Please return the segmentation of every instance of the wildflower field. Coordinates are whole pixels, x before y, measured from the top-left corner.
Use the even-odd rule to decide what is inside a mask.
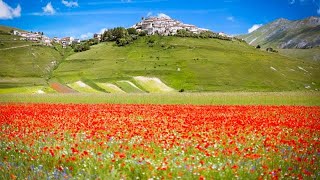
[[[320,106],[303,106],[217,105],[172,105],[74,104],[0,104],[0,179],[181,179],[232,179],[236,178],[247,179],[276,179],[280,178],[293,179],[316,179],[320,177]]]

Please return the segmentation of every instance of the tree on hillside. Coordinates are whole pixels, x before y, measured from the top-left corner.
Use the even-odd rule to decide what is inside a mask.
[[[84,43],[78,44],[74,46],[74,52],[80,52],[85,51],[90,49],[90,46],[88,42]]]
[[[127,30],[130,36],[131,35],[137,35],[138,33],[135,28],[128,28]]]
[[[109,30],[105,31],[102,35],[101,40],[104,41],[112,41],[113,38],[111,30]]]
[[[127,30],[125,28],[121,27],[116,27],[118,28],[113,29],[112,34],[115,38],[116,39],[124,38],[129,35]]]

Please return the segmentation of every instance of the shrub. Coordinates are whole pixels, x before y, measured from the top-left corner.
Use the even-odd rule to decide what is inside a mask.
[[[265,50],[268,52],[278,53],[278,51],[273,49],[273,48],[270,47]]]
[[[90,49],[90,47],[89,43],[81,43],[83,44],[78,44],[73,47],[74,48],[74,52],[80,52],[85,51]]]
[[[121,38],[116,40],[116,44],[119,46],[124,46],[128,44],[128,42],[126,38]]]

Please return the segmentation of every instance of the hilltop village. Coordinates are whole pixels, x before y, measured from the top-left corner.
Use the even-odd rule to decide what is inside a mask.
[[[137,23],[128,29],[132,29],[139,34],[152,35],[160,35],[164,36],[179,35],[179,31],[184,31],[189,34],[200,35],[204,33],[209,32],[213,33],[209,30],[204,28],[200,28],[190,24],[185,24],[177,20],[172,19],[169,17],[149,17],[145,18],[142,18],[142,21]],[[76,39],[72,37],[68,37],[58,38],[59,37],[50,38],[44,35],[43,32],[28,32],[15,30],[11,30],[13,35],[20,36],[20,40],[23,40],[37,42],[43,45],[51,46],[55,43],[61,44],[62,47],[65,48],[69,46],[79,45],[83,43],[80,39]],[[92,38],[88,40],[83,40],[83,42],[90,42],[90,45],[95,44],[102,41],[105,41],[105,36],[106,31],[101,34],[98,33],[94,34]],[[228,38],[232,38],[224,33],[214,33],[216,36]]]
[[[197,27],[193,25],[187,24],[185,24],[179,21],[172,19],[168,17],[148,17],[147,19],[143,18],[142,21],[132,26],[132,28],[135,28],[138,32],[143,31],[147,32],[148,35],[152,35],[156,34],[163,35],[173,35],[177,34],[178,30],[186,30],[196,34],[200,34],[200,33],[205,31],[209,31],[208,29],[200,28]]]
[[[163,35],[161,36],[177,35],[180,30],[184,30],[192,34],[196,34],[198,35],[201,33],[208,32],[212,32],[208,29],[196,27],[197,26],[189,24],[185,24],[177,20],[173,19],[169,17],[155,17],[151,16],[146,18],[143,17],[141,22],[139,22],[132,26],[130,27],[136,30],[138,34],[144,33],[147,35]],[[94,34],[93,38],[98,40],[99,41],[103,41],[102,37],[104,32],[101,34],[98,33]],[[218,33],[214,33],[219,36],[223,37],[232,38],[226,34],[222,32]]]
[[[74,44],[78,44],[81,42],[80,39],[76,39],[72,37],[68,37],[60,38],[56,37],[52,38],[45,36],[43,32],[29,32],[14,30],[12,30],[11,33],[16,36],[20,36],[19,40],[22,41],[24,40],[27,41],[37,42],[43,45],[50,46],[52,46],[53,43],[57,43],[61,44],[63,48],[65,48],[70,45]]]

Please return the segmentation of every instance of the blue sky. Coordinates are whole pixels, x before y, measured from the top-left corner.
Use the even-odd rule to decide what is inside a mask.
[[[158,14],[163,13],[173,18],[189,24],[193,24],[199,27],[209,29],[215,32],[224,32],[228,34],[242,34],[247,33],[250,28],[262,25],[279,18],[286,18],[292,20],[302,19],[311,16],[320,16],[320,0],[187,0],[94,0],[90,1],[80,0],[0,0],[0,24],[19,28],[31,31],[42,31],[47,35],[51,37],[56,36],[60,37],[71,36],[78,38],[84,38],[100,31],[105,28],[110,28],[120,26],[129,27],[140,21],[142,17],[149,15],[157,16]]]

